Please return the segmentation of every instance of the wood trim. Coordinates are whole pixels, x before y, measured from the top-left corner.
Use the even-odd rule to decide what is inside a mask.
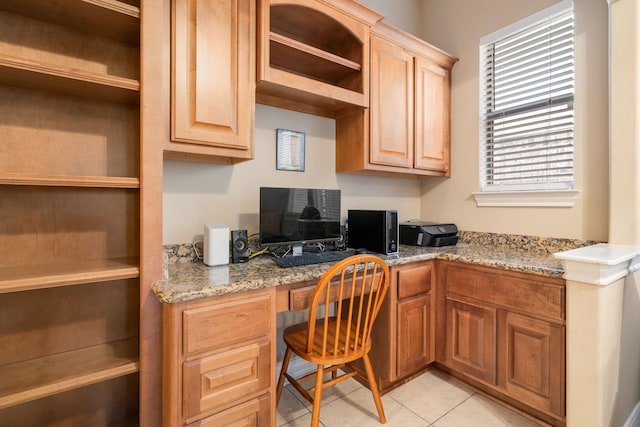
[[[135,189],[140,187],[140,182],[139,178],[127,177],[89,176],[55,175],[46,175],[0,172],[0,185],[18,185],[41,186],[56,186],[79,187],[108,188],[122,188]]]
[[[162,149],[163,141],[168,140],[169,132],[169,115],[166,106],[169,101],[169,45],[168,41],[169,25],[169,0],[141,0],[140,42],[140,78],[143,83],[140,93],[140,288],[140,340],[139,355],[141,367],[139,377],[139,426],[144,427],[156,427],[161,425],[163,421],[162,371],[163,367],[162,307],[151,288],[151,283],[162,278],[162,222],[163,158]],[[165,343],[165,347],[171,345],[170,341]]]

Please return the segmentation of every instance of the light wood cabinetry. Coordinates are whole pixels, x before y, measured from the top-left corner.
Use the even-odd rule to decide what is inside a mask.
[[[506,272],[483,267],[440,261],[438,265],[438,282],[441,287],[437,303],[437,346],[436,359],[455,374],[471,380],[488,392],[492,393],[554,425],[563,425],[565,412],[565,319],[564,302],[565,294],[562,280],[511,272]]]
[[[140,202],[141,198],[140,135],[140,1],[3,1],[0,8],[0,157],[0,329],[0,420],[7,425],[136,425],[139,421],[139,397],[146,392],[147,377],[142,375],[140,300],[145,291],[140,283]]]
[[[438,49],[383,22],[379,22],[371,28],[371,71],[370,108],[339,118],[336,124],[336,171],[341,172],[364,172],[386,174],[402,174],[450,176],[450,73],[456,59]]]
[[[301,0],[294,2],[287,0],[259,0],[257,102],[274,106],[321,116],[335,118],[369,105],[369,28],[383,16],[358,2],[347,0]]]
[[[213,298],[164,306],[164,339],[170,346],[165,345],[164,396],[164,426],[213,426],[234,425],[242,419],[242,425],[270,425],[274,420],[273,404],[275,353],[275,298],[272,291],[268,290]]]
[[[393,387],[398,382],[423,369],[434,360],[434,313],[432,307],[432,288],[435,274],[433,261],[415,263],[392,267],[390,288],[372,333],[373,347],[370,355],[381,390],[385,391]]]
[[[166,158],[211,162],[231,163],[253,158],[254,107],[256,6],[254,0],[171,0],[172,25],[171,84],[171,141],[166,141],[164,149]]]
[[[460,301],[450,297],[446,297],[446,328],[445,363],[460,372],[474,377],[495,385],[496,365],[496,312],[495,308]]]

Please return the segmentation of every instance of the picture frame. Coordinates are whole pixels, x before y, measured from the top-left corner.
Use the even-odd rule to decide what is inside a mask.
[[[276,149],[276,170],[304,172],[305,168],[305,133],[297,131],[277,128]]]

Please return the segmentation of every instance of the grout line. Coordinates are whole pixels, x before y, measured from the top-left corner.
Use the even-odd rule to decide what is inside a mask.
[[[474,396],[477,395],[477,392],[472,392],[469,396],[456,405],[440,417],[433,422],[434,427],[435,426],[437,422],[452,412],[456,409],[461,405]]]

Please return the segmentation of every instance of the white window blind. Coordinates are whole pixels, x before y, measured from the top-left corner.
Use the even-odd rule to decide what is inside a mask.
[[[574,64],[574,21],[572,8],[554,14],[491,42],[482,44],[480,49],[481,67],[481,180],[483,191],[501,191],[555,189],[569,189],[573,188]]]

